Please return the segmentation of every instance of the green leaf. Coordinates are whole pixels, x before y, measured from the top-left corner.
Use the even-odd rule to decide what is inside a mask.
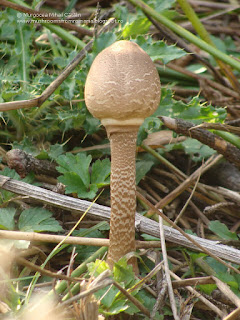
[[[216,151],[208,146],[203,144],[197,140],[189,138],[178,145],[181,145],[182,146],[186,154],[187,154],[191,155],[191,159],[194,161],[200,161],[209,157],[215,153],[216,153]]]
[[[103,272],[108,269],[109,269],[109,267],[106,261],[104,259],[103,261],[98,259],[94,262],[92,262],[88,264],[88,269],[89,271],[95,278]]]
[[[209,295],[211,295],[212,291],[216,289],[218,287],[214,284],[207,284],[203,285],[199,285],[199,288],[205,293]]]
[[[136,19],[132,22],[128,24],[126,24],[122,31],[122,35],[126,40],[126,38],[135,37],[140,34],[144,34],[147,33],[151,25],[151,23],[148,18],[142,16]]]
[[[67,172],[62,176],[58,177],[58,181],[59,181],[65,185],[66,185],[65,191],[67,194],[72,193],[77,193],[79,198],[86,198],[93,199],[95,196],[98,189],[96,185],[88,185],[88,187],[83,183],[82,179],[77,173],[73,172]]]
[[[186,104],[183,102],[172,99],[172,90],[163,88],[161,93],[161,100],[158,108],[153,116],[166,116],[174,118],[178,118],[190,121],[194,123],[198,124],[204,121],[207,122],[223,122],[225,119],[227,114],[225,108],[216,108],[210,105],[206,105],[202,104],[199,97],[194,97],[190,102]]]
[[[103,33],[95,39],[92,50],[94,53],[96,55],[104,49],[108,47],[112,44],[117,40],[116,34],[112,32],[105,32],[107,33]]]
[[[213,258],[208,256],[206,256],[205,258],[204,256],[204,261],[215,271],[216,275],[218,275],[222,273],[223,274],[228,272],[226,265],[225,267],[224,265]]]
[[[162,123],[159,118],[155,117],[152,116],[145,119],[143,123],[140,127],[138,132],[137,143],[138,146],[141,145],[142,141],[147,138],[148,134],[159,131],[162,125]]]
[[[93,199],[96,195],[98,189],[104,186],[109,185],[110,181],[110,163],[109,159],[97,160],[92,166],[92,172],[90,177],[89,168],[92,158],[89,154],[88,156],[84,153],[80,153],[76,155],[68,154],[59,156],[56,160],[59,165],[57,168],[58,171],[64,175],[58,177],[58,181],[66,185],[65,193],[77,193],[79,198],[86,198]]]
[[[110,183],[111,164],[109,159],[107,158],[101,161],[101,160],[96,160],[92,166],[91,181],[92,184],[96,184],[98,188],[103,187],[101,186],[109,185]]]
[[[141,238],[142,236],[144,240],[147,241],[160,241],[160,238],[146,234],[141,234]]]
[[[233,288],[238,289],[238,283],[234,277],[234,276],[230,274],[225,272],[226,273],[218,273],[217,276],[220,280],[226,283]]]
[[[16,209],[14,208],[4,208],[0,209],[0,229],[5,230],[14,230],[15,226],[14,215],[15,217]]]
[[[109,286],[107,287],[97,291],[94,296],[98,299],[102,298],[101,299],[101,305],[105,307],[104,309],[105,311],[105,308],[110,308],[113,303],[114,299],[115,301],[116,296],[119,292],[119,290],[114,286]],[[106,262],[107,261],[102,261],[97,259],[96,261],[88,264],[88,269],[92,276],[96,277],[104,271],[110,268]]]
[[[115,315],[120,313],[124,311],[128,308],[128,305],[126,299],[124,300],[117,300],[114,302],[113,303],[110,308],[105,311],[104,312],[105,315]]]
[[[82,182],[86,188],[89,186],[90,181],[89,166],[91,162],[92,158],[89,154],[89,156],[83,153],[80,153],[76,155],[70,154],[72,153],[67,153],[66,155],[62,155],[57,159],[57,163],[60,165],[57,169],[60,173],[69,173],[71,172],[77,174]]]
[[[21,213],[18,223],[19,230],[31,232],[31,231],[38,232],[48,231],[51,232],[58,232],[63,230],[58,221],[53,218],[52,217],[52,213],[49,211],[45,209],[41,208],[33,208],[25,210]]]
[[[7,176],[13,179],[20,180],[20,176],[17,174],[15,170],[8,168],[10,167],[5,167],[1,172],[0,170],[0,174],[4,176]],[[2,203],[6,202],[15,196],[15,194],[9,191],[2,189],[0,189],[0,203]]]
[[[83,127],[87,134],[92,134],[98,131],[100,127],[100,123],[101,124],[99,119],[95,118],[88,112],[86,112],[86,117],[85,121],[83,125]]]
[[[143,160],[141,161],[137,161],[136,164],[136,182],[137,186],[138,184],[141,180],[150,170],[154,164],[154,162],[152,161]]]
[[[114,264],[113,272],[114,276],[114,279],[119,283],[124,283],[124,287],[128,287],[134,284],[135,282],[135,276],[131,265],[128,265],[127,262],[126,258],[121,258],[118,262]]]
[[[51,144],[50,149],[48,153],[48,156],[52,159],[57,160],[59,156],[63,154],[64,150],[64,148],[62,144],[57,144],[59,143],[52,145]]]
[[[18,27],[16,31],[16,56],[19,57],[19,71],[20,79],[24,81],[26,85],[26,83],[28,79],[29,69],[31,61],[31,56],[29,47],[31,34],[31,31],[25,28],[25,24],[23,23],[18,23],[17,25]]]
[[[211,221],[208,226],[210,230],[220,237],[221,239],[230,240],[239,240],[237,234],[233,232],[230,231],[225,224],[222,223],[217,220],[215,221]]]
[[[154,42],[151,37],[146,39],[144,36],[138,36],[134,42],[135,42],[150,56],[153,61],[158,60],[160,60],[165,64],[175,59],[177,59],[187,54],[186,53],[183,49],[178,48],[176,45],[170,45],[172,46],[167,45],[163,40]]]
[[[153,3],[155,2],[155,10],[159,12],[159,13],[165,10],[170,9],[175,2],[175,0],[163,0],[159,1],[154,0]]]

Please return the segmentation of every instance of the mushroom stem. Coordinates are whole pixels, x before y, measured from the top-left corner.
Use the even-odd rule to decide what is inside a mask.
[[[136,201],[136,184],[135,180],[136,174],[135,162],[136,158],[136,140],[139,126],[126,127],[114,126],[108,126],[106,127],[111,147],[111,207],[110,230],[110,245],[107,260],[110,267],[112,269],[115,262],[128,253],[136,250],[135,237],[135,223]],[[129,260],[129,263],[133,266],[134,273],[138,273],[137,261],[134,257]]]

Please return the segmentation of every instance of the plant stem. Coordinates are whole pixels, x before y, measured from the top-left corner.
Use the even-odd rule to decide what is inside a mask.
[[[229,142],[235,146],[240,149],[240,140],[239,136],[238,136],[234,134],[229,132],[225,132],[220,130],[212,130],[213,133],[219,136],[224,139],[224,140]]]
[[[87,269],[87,264],[94,261],[99,258],[100,258],[104,255],[107,250],[107,247],[102,247],[99,249],[92,255],[81,264],[72,272],[71,277],[80,277]],[[56,293],[60,294],[64,292],[67,287],[68,284],[67,281],[63,280],[56,285],[54,290],[52,290],[48,293],[48,297],[55,294]]]
[[[143,143],[142,145],[141,143],[141,148],[142,148],[146,151],[152,155],[167,167],[178,175],[182,178],[185,179],[186,177],[181,171],[165,158],[162,156],[157,152],[150,147],[146,145]]]
[[[67,42],[73,46],[76,47],[81,50],[82,49],[84,48],[85,44],[85,43],[67,31],[60,27],[59,26],[48,23],[41,23],[41,24],[52,32],[59,36],[59,37]]]
[[[214,43],[213,42],[210,37],[209,33],[207,31],[191,6],[188,2],[187,0],[177,0],[188,19],[192,24],[194,28],[201,38],[203,40],[207,43],[215,47]]]
[[[188,19],[192,24],[194,28],[201,38],[203,40],[207,43],[209,44],[216,49],[217,49],[211,38],[209,34],[193,9],[187,0],[177,0]],[[232,71],[230,67],[217,58],[216,57],[216,61],[220,67],[222,71],[226,76],[229,80],[233,87],[234,88],[239,92],[240,92],[240,86],[238,81]]]
[[[142,9],[143,12],[145,12],[177,34],[183,37],[190,42],[194,44],[203,50],[207,52],[213,56],[228,64],[235,69],[239,71],[240,71],[240,62],[230,57],[226,54],[208,44],[194,35],[190,32],[186,30],[163,15],[157,12],[142,1],[140,0],[129,0],[132,4]]]

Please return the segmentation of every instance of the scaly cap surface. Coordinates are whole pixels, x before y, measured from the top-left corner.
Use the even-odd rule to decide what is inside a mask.
[[[137,44],[132,42],[123,40],[116,42],[98,54],[93,63],[88,74],[85,87],[85,101],[88,108],[92,115],[100,120],[104,126],[115,125],[119,126],[132,125],[141,125],[144,119],[154,113],[158,106],[160,101],[160,82],[158,73],[154,64],[146,52],[140,48]]]

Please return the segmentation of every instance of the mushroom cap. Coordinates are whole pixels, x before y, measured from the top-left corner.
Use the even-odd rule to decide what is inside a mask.
[[[119,126],[126,125],[141,125],[145,118],[154,113],[158,106],[160,101],[160,94],[161,90],[159,76],[155,66],[151,59],[146,52],[139,47],[136,43],[124,40],[116,42],[99,53],[93,62],[87,77],[85,87],[85,101],[88,109],[93,116],[101,120],[103,125],[115,125]]]

